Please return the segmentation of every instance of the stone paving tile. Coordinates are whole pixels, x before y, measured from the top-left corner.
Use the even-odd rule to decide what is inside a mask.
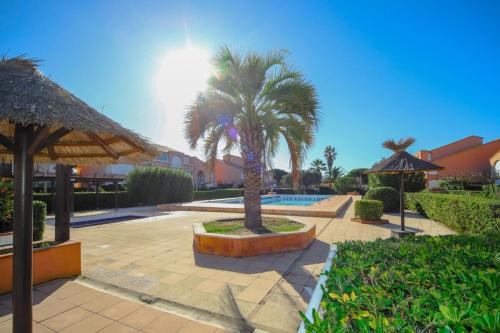
[[[142,305],[138,303],[129,301],[128,300],[124,300],[110,306],[99,312],[99,314],[106,317],[114,320],[118,320],[131,313],[139,309]]]
[[[93,313],[84,309],[76,307],[64,312],[63,312],[41,322],[41,324],[53,330],[59,331],[66,327],[78,322],[88,317],[92,316]]]
[[[137,329],[141,329],[143,328],[159,317],[164,313],[151,307],[142,307],[137,310],[131,313],[120,319],[120,322]]]
[[[194,333],[192,332],[201,333],[211,333],[215,332],[218,328],[204,324],[192,321],[190,323],[176,331],[176,333]]]
[[[162,314],[161,316],[155,319],[145,327],[142,330],[148,333],[173,333],[178,331],[181,327],[186,326],[189,322],[189,320],[182,317],[169,314]]]
[[[59,332],[64,333],[92,333],[97,332],[108,326],[115,322],[101,315],[93,314],[93,315],[72,325],[67,327]]]
[[[138,333],[142,331],[140,331],[123,324],[119,322],[115,322],[107,326],[98,332],[101,333]]]
[[[199,291],[211,293],[214,293],[224,286],[224,282],[217,281],[209,279],[207,279],[197,285],[194,289]]]

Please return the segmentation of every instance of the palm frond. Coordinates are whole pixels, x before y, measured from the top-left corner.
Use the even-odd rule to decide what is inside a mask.
[[[391,150],[394,152],[400,152],[404,151],[416,141],[413,137],[409,137],[404,139],[400,139],[397,143],[394,139],[386,140],[382,145],[383,147]]]

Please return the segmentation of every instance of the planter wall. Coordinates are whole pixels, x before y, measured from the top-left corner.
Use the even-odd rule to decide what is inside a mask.
[[[81,275],[81,243],[74,241],[68,241],[52,246],[33,250],[33,283],[34,285],[60,278],[64,278]],[[0,255],[0,272],[2,272],[0,282],[0,294],[10,292],[12,288],[12,253]]]
[[[193,225],[194,233],[194,248],[196,252],[210,254],[232,257],[244,257],[303,249],[308,247],[315,238],[316,232],[316,225],[305,226],[302,230],[293,232],[281,233],[275,233],[259,235],[244,236],[224,235],[211,233],[207,233],[201,223],[196,223]]]

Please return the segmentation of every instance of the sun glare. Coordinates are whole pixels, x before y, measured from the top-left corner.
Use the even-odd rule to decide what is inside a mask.
[[[198,93],[206,87],[206,83],[211,73],[210,55],[208,51],[200,48],[192,47],[186,47],[186,48],[175,50],[168,53],[162,59],[157,73],[156,82],[156,93],[158,98],[165,108],[167,112],[179,112],[184,113],[185,107],[192,103]]]

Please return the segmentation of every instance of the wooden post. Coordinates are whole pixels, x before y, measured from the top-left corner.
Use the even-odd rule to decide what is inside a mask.
[[[404,173],[402,172],[400,172],[400,206],[401,226],[401,230],[404,231],[405,229],[405,221],[404,202]]]
[[[70,224],[71,202],[71,190],[72,184],[70,179],[72,167],[60,164],[56,164],[56,185],[55,220],[55,242],[64,242],[70,239]]]
[[[33,126],[28,126],[16,125],[15,130],[14,165],[14,214],[13,237],[13,278],[12,297],[13,333],[32,333],[32,238],[33,192],[33,156],[27,153],[33,139]]]

